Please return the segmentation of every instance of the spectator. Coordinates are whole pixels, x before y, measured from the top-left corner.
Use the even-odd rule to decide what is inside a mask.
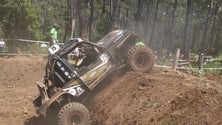
[[[0,52],[2,53],[3,52],[3,48],[5,44],[5,43],[2,38],[0,41]]]
[[[50,31],[51,37],[50,46],[55,45],[53,44],[58,43],[58,38],[57,37],[58,31],[60,27],[56,22],[53,27]]]

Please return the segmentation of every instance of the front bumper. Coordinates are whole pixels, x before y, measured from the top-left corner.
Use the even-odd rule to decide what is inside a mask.
[[[49,106],[43,106],[46,104],[49,99],[49,97],[47,93],[47,89],[45,85],[45,84],[38,82],[36,84],[38,88],[40,95],[33,101],[33,105],[34,105],[36,109],[38,114],[41,114],[45,116],[47,111],[47,107]]]
[[[34,105],[36,109],[38,114],[40,114],[44,116],[46,116],[47,111],[51,104],[58,98],[65,93],[67,92],[63,91],[59,91],[53,95],[53,96],[49,98],[48,93],[47,95],[47,90],[46,86],[42,83],[37,83],[37,85],[40,95],[33,101],[33,105]]]

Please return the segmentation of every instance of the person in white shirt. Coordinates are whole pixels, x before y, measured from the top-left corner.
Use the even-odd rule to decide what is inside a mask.
[[[3,48],[5,44],[5,43],[2,38],[0,41],[0,52],[3,52]]]

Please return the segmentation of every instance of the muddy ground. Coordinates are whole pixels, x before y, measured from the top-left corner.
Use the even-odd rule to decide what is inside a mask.
[[[222,76],[215,74],[208,74],[200,78],[194,73],[186,71],[181,71],[154,67],[151,72],[145,74],[132,72],[122,73],[116,73],[113,77],[106,80],[92,92],[85,104],[91,112],[92,125],[222,125],[222,91]],[[34,83],[43,79],[44,71],[46,60],[41,57],[32,57],[8,57],[0,58],[0,125],[53,125],[57,122],[55,118],[42,118],[37,115],[31,101],[39,94]]]

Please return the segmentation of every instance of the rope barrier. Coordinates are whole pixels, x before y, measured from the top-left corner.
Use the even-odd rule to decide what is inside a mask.
[[[24,54],[10,53],[0,53],[0,56],[46,56],[48,54]]]
[[[172,69],[172,66],[156,65],[156,64],[153,66],[161,68],[165,68]],[[190,68],[180,67],[176,67],[176,69],[183,69],[194,70],[198,70],[198,68]],[[203,70],[222,70],[222,68],[203,68]]]

